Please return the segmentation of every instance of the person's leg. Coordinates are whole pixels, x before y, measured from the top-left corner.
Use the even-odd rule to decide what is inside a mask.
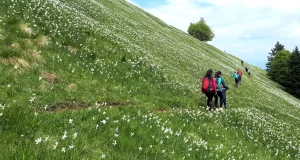
[[[224,108],[226,109],[227,108],[226,99],[226,91],[223,91],[223,98]]]
[[[218,107],[222,108],[223,102],[223,95],[222,91],[218,91],[217,93],[220,98],[220,106]]]
[[[212,102],[212,97],[213,97],[211,93],[206,92],[205,94],[207,97],[207,109],[210,110],[211,110]]]
[[[213,109],[212,108],[212,100],[214,95],[215,94],[211,93],[209,94],[208,95],[208,102],[209,110]]]
[[[237,78],[235,78],[235,87],[238,87],[239,79]]]
[[[217,110],[218,107],[218,95],[214,95],[214,101],[215,99],[214,103]]]

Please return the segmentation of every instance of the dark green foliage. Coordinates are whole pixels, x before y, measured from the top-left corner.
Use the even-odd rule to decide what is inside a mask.
[[[300,95],[300,61],[300,53],[297,46],[296,46],[292,53],[290,57],[288,66],[289,68],[289,78],[287,86],[288,87],[288,91],[293,95],[297,96],[299,99]]]
[[[201,41],[212,41],[212,40],[215,36],[211,28],[207,25],[205,20],[202,17],[199,22],[195,23],[190,23],[190,25],[188,29],[188,33],[194,37],[200,40]]]
[[[279,51],[274,58],[271,63],[272,67],[271,71],[269,72],[272,79],[279,83],[279,84],[286,85],[288,74],[288,63],[290,55],[290,52],[286,50],[281,50],[283,51]]]
[[[269,52],[270,56],[266,57],[268,58],[268,62],[266,64],[266,69],[267,67],[266,71],[269,72],[271,71],[271,65],[272,61],[278,52],[282,50],[285,50],[284,45],[281,44],[277,41],[276,45],[275,43],[275,48],[271,49],[271,52]],[[267,75],[271,76],[270,73]]]

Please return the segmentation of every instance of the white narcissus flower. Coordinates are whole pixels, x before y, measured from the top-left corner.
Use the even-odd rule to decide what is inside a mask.
[[[30,97],[32,98],[28,101],[31,103],[33,103],[35,101],[36,97]]]
[[[75,132],[73,136],[73,138],[74,140],[77,136],[77,132]]]
[[[73,123],[73,119],[69,119],[69,123],[72,124]]]
[[[142,151],[143,148],[141,147],[137,148],[140,150],[138,151]]]
[[[48,135],[46,138],[45,136],[45,142],[48,141],[49,137]]]
[[[58,143],[56,140],[55,145],[52,146],[54,151],[57,147]]]
[[[67,133],[68,132],[64,131],[64,134],[61,139],[63,140],[67,138]]]
[[[101,156],[102,159],[106,158],[106,156],[107,155],[103,154]]]
[[[69,150],[73,149],[75,147],[73,143],[70,147],[69,145]]]
[[[112,144],[113,144],[115,147],[117,143],[115,139]]]
[[[42,138],[39,138],[35,140],[36,144],[39,144],[42,140]]]
[[[61,151],[64,152],[66,152],[66,148],[64,147],[62,147]]]
[[[100,121],[104,124],[106,124],[108,122],[105,120]]]

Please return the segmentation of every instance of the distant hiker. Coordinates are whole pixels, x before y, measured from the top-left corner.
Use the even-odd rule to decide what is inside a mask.
[[[216,93],[216,83],[212,75],[213,73],[211,69],[209,69],[204,77],[202,77],[202,94],[204,93],[207,97],[208,98],[207,101],[207,110],[211,110],[212,108],[212,101],[213,97]]]
[[[233,72],[235,73],[231,76],[235,79],[235,87],[238,87],[239,79],[239,74],[238,76],[237,72]]]
[[[241,64],[243,65],[243,60],[241,60]]]
[[[239,76],[239,85],[241,85],[242,76],[242,72],[241,69],[238,69],[237,73]]]
[[[220,100],[220,110],[224,104],[224,109],[226,109],[226,92],[229,88],[229,87],[225,85],[224,79],[222,77],[222,72],[220,71],[218,71],[217,91],[217,95],[219,96]],[[218,111],[218,108],[215,109]]]
[[[245,69],[247,73],[248,71],[249,70],[247,66],[246,65]]]
[[[250,78],[250,69],[248,69],[248,74]]]

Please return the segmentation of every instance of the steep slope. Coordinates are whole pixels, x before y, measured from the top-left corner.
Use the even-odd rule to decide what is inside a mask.
[[[100,155],[109,159],[186,159],[229,159],[300,159],[299,128],[299,101],[283,91],[280,86],[269,80],[264,71],[247,63],[253,71],[251,77],[243,75],[242,86],[234,89],[231,74],[239,68],[243,69],[239,59],[229,54],[224,53],[211,45],[203,43],[140,9],[122,0],[59,0],[11,1],[5,0],[0,2],[0,66],[2,73],[0,91],[1,117],[1,145],[0,158],[21,159],[25,156],[29,159],[71,159],[99,159]],[[221,70],[226,81],[231,88],[228,92],[227,98],[229,109],[224,113],[213,113],[204,111],[205,97],[200,95],[200,79],[210,67],[214,71]],[[83,136],[74,140],[70,138],[75,133]],[[72,150],[74,143],[76,150]],[[68,137],[67,141],[62,141]]]

